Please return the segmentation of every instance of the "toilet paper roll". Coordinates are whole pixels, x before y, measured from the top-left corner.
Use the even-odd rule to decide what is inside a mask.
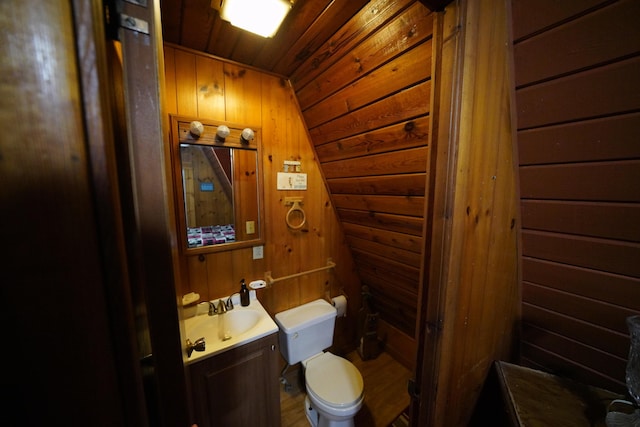
[[[336,297],[332,298],[332,304],[337,310],[337,316],[339,317],[346,316],[347,304],[347,300],[345,296],[341,295]]]

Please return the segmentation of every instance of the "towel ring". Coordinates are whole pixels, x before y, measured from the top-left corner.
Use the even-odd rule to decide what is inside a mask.
[[[302,228],[306,222],[306,216],[305,212],[300,205],[300,202],[294,201],[291,208],[286,214],[285,221],[288,227],[293,230],[298,230]],[[299,211],[302,216],[301,222],[297,225],[292,225],[290,216],[291,218],[292,213],[298,211]]]

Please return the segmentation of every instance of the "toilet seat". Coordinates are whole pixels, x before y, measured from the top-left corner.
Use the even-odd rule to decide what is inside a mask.
[[[318,401],[329,407],[340,411],[362,403],[363,397],[363,381],[362,376],[358,370],[352,363],[345,359],[334,355],[328,352],[325,352],[306,361],[305,378],[308,393]]]

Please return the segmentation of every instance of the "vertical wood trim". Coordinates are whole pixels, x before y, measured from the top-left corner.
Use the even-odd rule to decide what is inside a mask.
[[[419,387],[419,401],[412,399],[411,414],[411,426],[433,425],[435,419],[436,401],[439,389],[446,393],[447,383],[440,380],[440,368],[446,336],[442,333],[445,303],[448,268],[446,262],[450,249],[451,219],[453,188],[455,184],[455,171],[457,159],[455,145],[457,138],[460,111],[459,98],[462,71],[460,62],[465,40],[461,37],[460,28],[463,17],[461,17],[460,0],[456,0],[447,9],[446,13],[436,13],[434,19],[434,44],[432,81],[434,93],[431,110],[431,168],[432,172],[429,176],[428,193],[431,200],[428,204],[431,228],[425,240],[425,263],[428,263],[428,274],[423,277],[424,295],[421,299],[425,319],[420,332],[416,366],[416,382]]]
[[[170,166],[169,122],[164,105],[165,78],[160,19],[160,0],[151,0],[145,9],[123,2],[123,13],[148,21],[150,33],[146,35],[123,29],[119,30],[122,44],[125,90],[125,104],[131,172],[135,235],[132,239],[131,267],[135,278],[146,297],[153,351],[154,370],[158,386],[157,390],[159,417],[167,425],[188,425],[189,420],[182,346],[175,345],[181,341],[180,328],[176,297],[176,285],[179,285],[177,247],[173,195],[171,191]]]
[[[80,79],[92,179],[95,192],[96,219],[105,275],[105,293],[107,300],[113,337],[115,358],[126,425],[146,426],[148,422],[143,385],[143,379],[139,361],[140,351],[134,336],[136,329],[131,287],[126,257],[126,250],[115,148],[114,135],[116,122],[112,116],[112,109],[116,108],[110,104],[110,95],[121,88],[120,79],[109,75],[108,68],[108,50],[104,27],[102,2],[95,0],[89,1],[73,0],[73,8],[79,59]],[[116,55],[111,48],[109,54]]]
[[[515,171],[513,164],[511,116],[512,92],[507,37],[506,4],[481,4],[459,0],[448,7],[434,37],[440,53],[434,54],[437,70],[434,74],[436,88],[432,148],[437,156],[433,192],[433,224],[430,236],[430,272],[425,324],[420,344],[423,357],[419,379],[421,407],[412,413],[417,413],[415,425],[448,426],[467,425],[493,359],[510,358],[513,327],[519,302],[517,274]]]

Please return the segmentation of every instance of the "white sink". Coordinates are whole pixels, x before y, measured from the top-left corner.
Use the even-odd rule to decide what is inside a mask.
[[[241,306],[238,294],[232,297],[234,308],[221,315],[217,314],[212,316],[204,314],[185,319],[185,328],[186,336],[192,343],[201,338],[205,338],[205,350],[201,352],[193,351],[189,358],[185,350],[184,356],[185,364],[189,364],[195,361],[218,354],[232,348],[240,346],[271,334],[278,331],[278,327],[255,296],[255,291],[250,292],[250,304],[246,307]],[[225,327],[221,328],[219,323],[222,319],[225,323]],[[219,299],[212,300],[217,307]],[[227,337],[222,336],[225,332],[229,333]],[[226,302],[227,297],[221,299]]]

